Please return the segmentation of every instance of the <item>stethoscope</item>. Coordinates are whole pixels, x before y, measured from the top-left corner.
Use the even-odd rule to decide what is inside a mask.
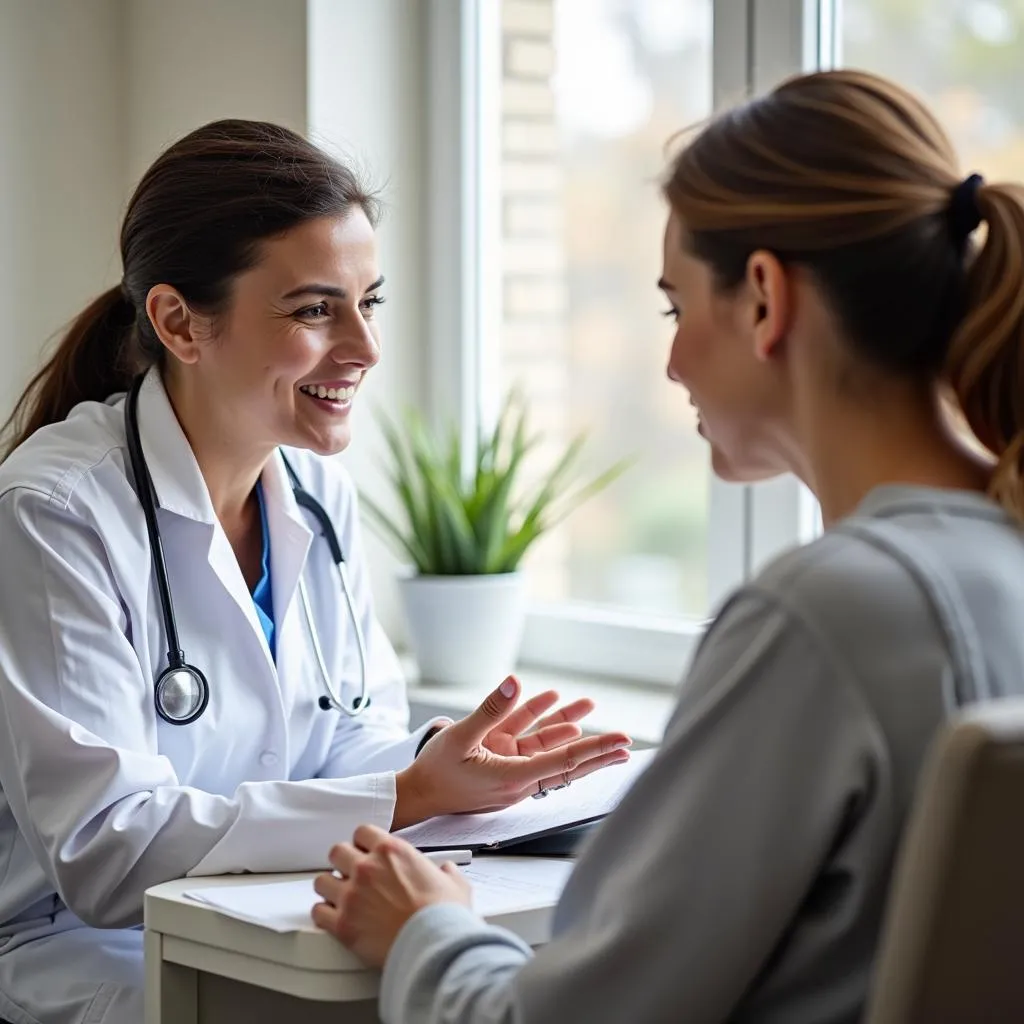
[[[201,716],[209,703],[210,689],[207,679],[198,668],[188,663],[180,644],[156,512],[157,500],[140,441],[137,412],[138,398],[145,375],[139,375],[133,383],[125,402],[125,427],[129,458],[146,522],[151,553],[156,575],[161,612],[168,643],[167,664],[154,683],[156,711],[165,721],[177,725],[191,724]],[[350,619],[354,628],[360,666],[360,695],[348,706],[335,696],[315,626],[304,581],[299,577],[298,590],[303,613],[321,676],[324,692],[319,699],[319,707],[324,710],[337,710],[349,716],[360,715],[368,706],[365,640],[353,605],[343,551],[330,518],[320,503],[302,487],[293,467],[281,452],[297,504],[315,517],[337,568]]]

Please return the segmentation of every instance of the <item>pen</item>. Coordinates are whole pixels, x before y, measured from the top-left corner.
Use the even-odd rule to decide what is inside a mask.
[[[450,860],[457,865],[469,865],[472,861],[472,851],[464,849],[458,849],[454,850],[427,851],[423,854],[435,864],[440,865]]]

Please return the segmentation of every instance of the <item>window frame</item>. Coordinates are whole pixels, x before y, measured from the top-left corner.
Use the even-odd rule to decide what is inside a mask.
[[[501,5],[493,0],[431,0],[427,9],[426,145],[429,205],[425,213],[427,241],[426,335],[427,351],[426,414],[436,425],[457,416],[468,454],[480,428],[493,421],[500,398],[494,367],[501,322],[500,240],[500,139]],[[707,619],[647,615],[609,607],[566,602],[530,605],[519,658],[524,664],[657,686],[676,686],[706,627]],[[840,0],[713,0],[712,97],[714,111],[766,89],[791,73],[833,63]],[[812,538],[818,528],[817,506],[811,494],[792,477],[754,485],[727,484],[713,477],[710,486],[708,552],[709,609],[713,612],[732,591],[781,550]]]

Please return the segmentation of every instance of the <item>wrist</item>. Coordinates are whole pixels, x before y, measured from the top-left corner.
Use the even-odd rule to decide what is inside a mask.
[[[395,773],[396,795],[391,831],[395,831],[418,823],[432,816],[434,812],[430,808],[417,783],[414,767],[412,766]]]

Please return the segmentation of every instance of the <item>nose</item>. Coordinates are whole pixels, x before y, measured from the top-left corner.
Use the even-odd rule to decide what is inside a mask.
[[[346,324],[338,332],[330,356],[331,360],[339,365],[357,365],[366,370],[377,364],[380,358],[380,344],[376,333],[371,324],[363,316],[359,315],[352,326]]]

